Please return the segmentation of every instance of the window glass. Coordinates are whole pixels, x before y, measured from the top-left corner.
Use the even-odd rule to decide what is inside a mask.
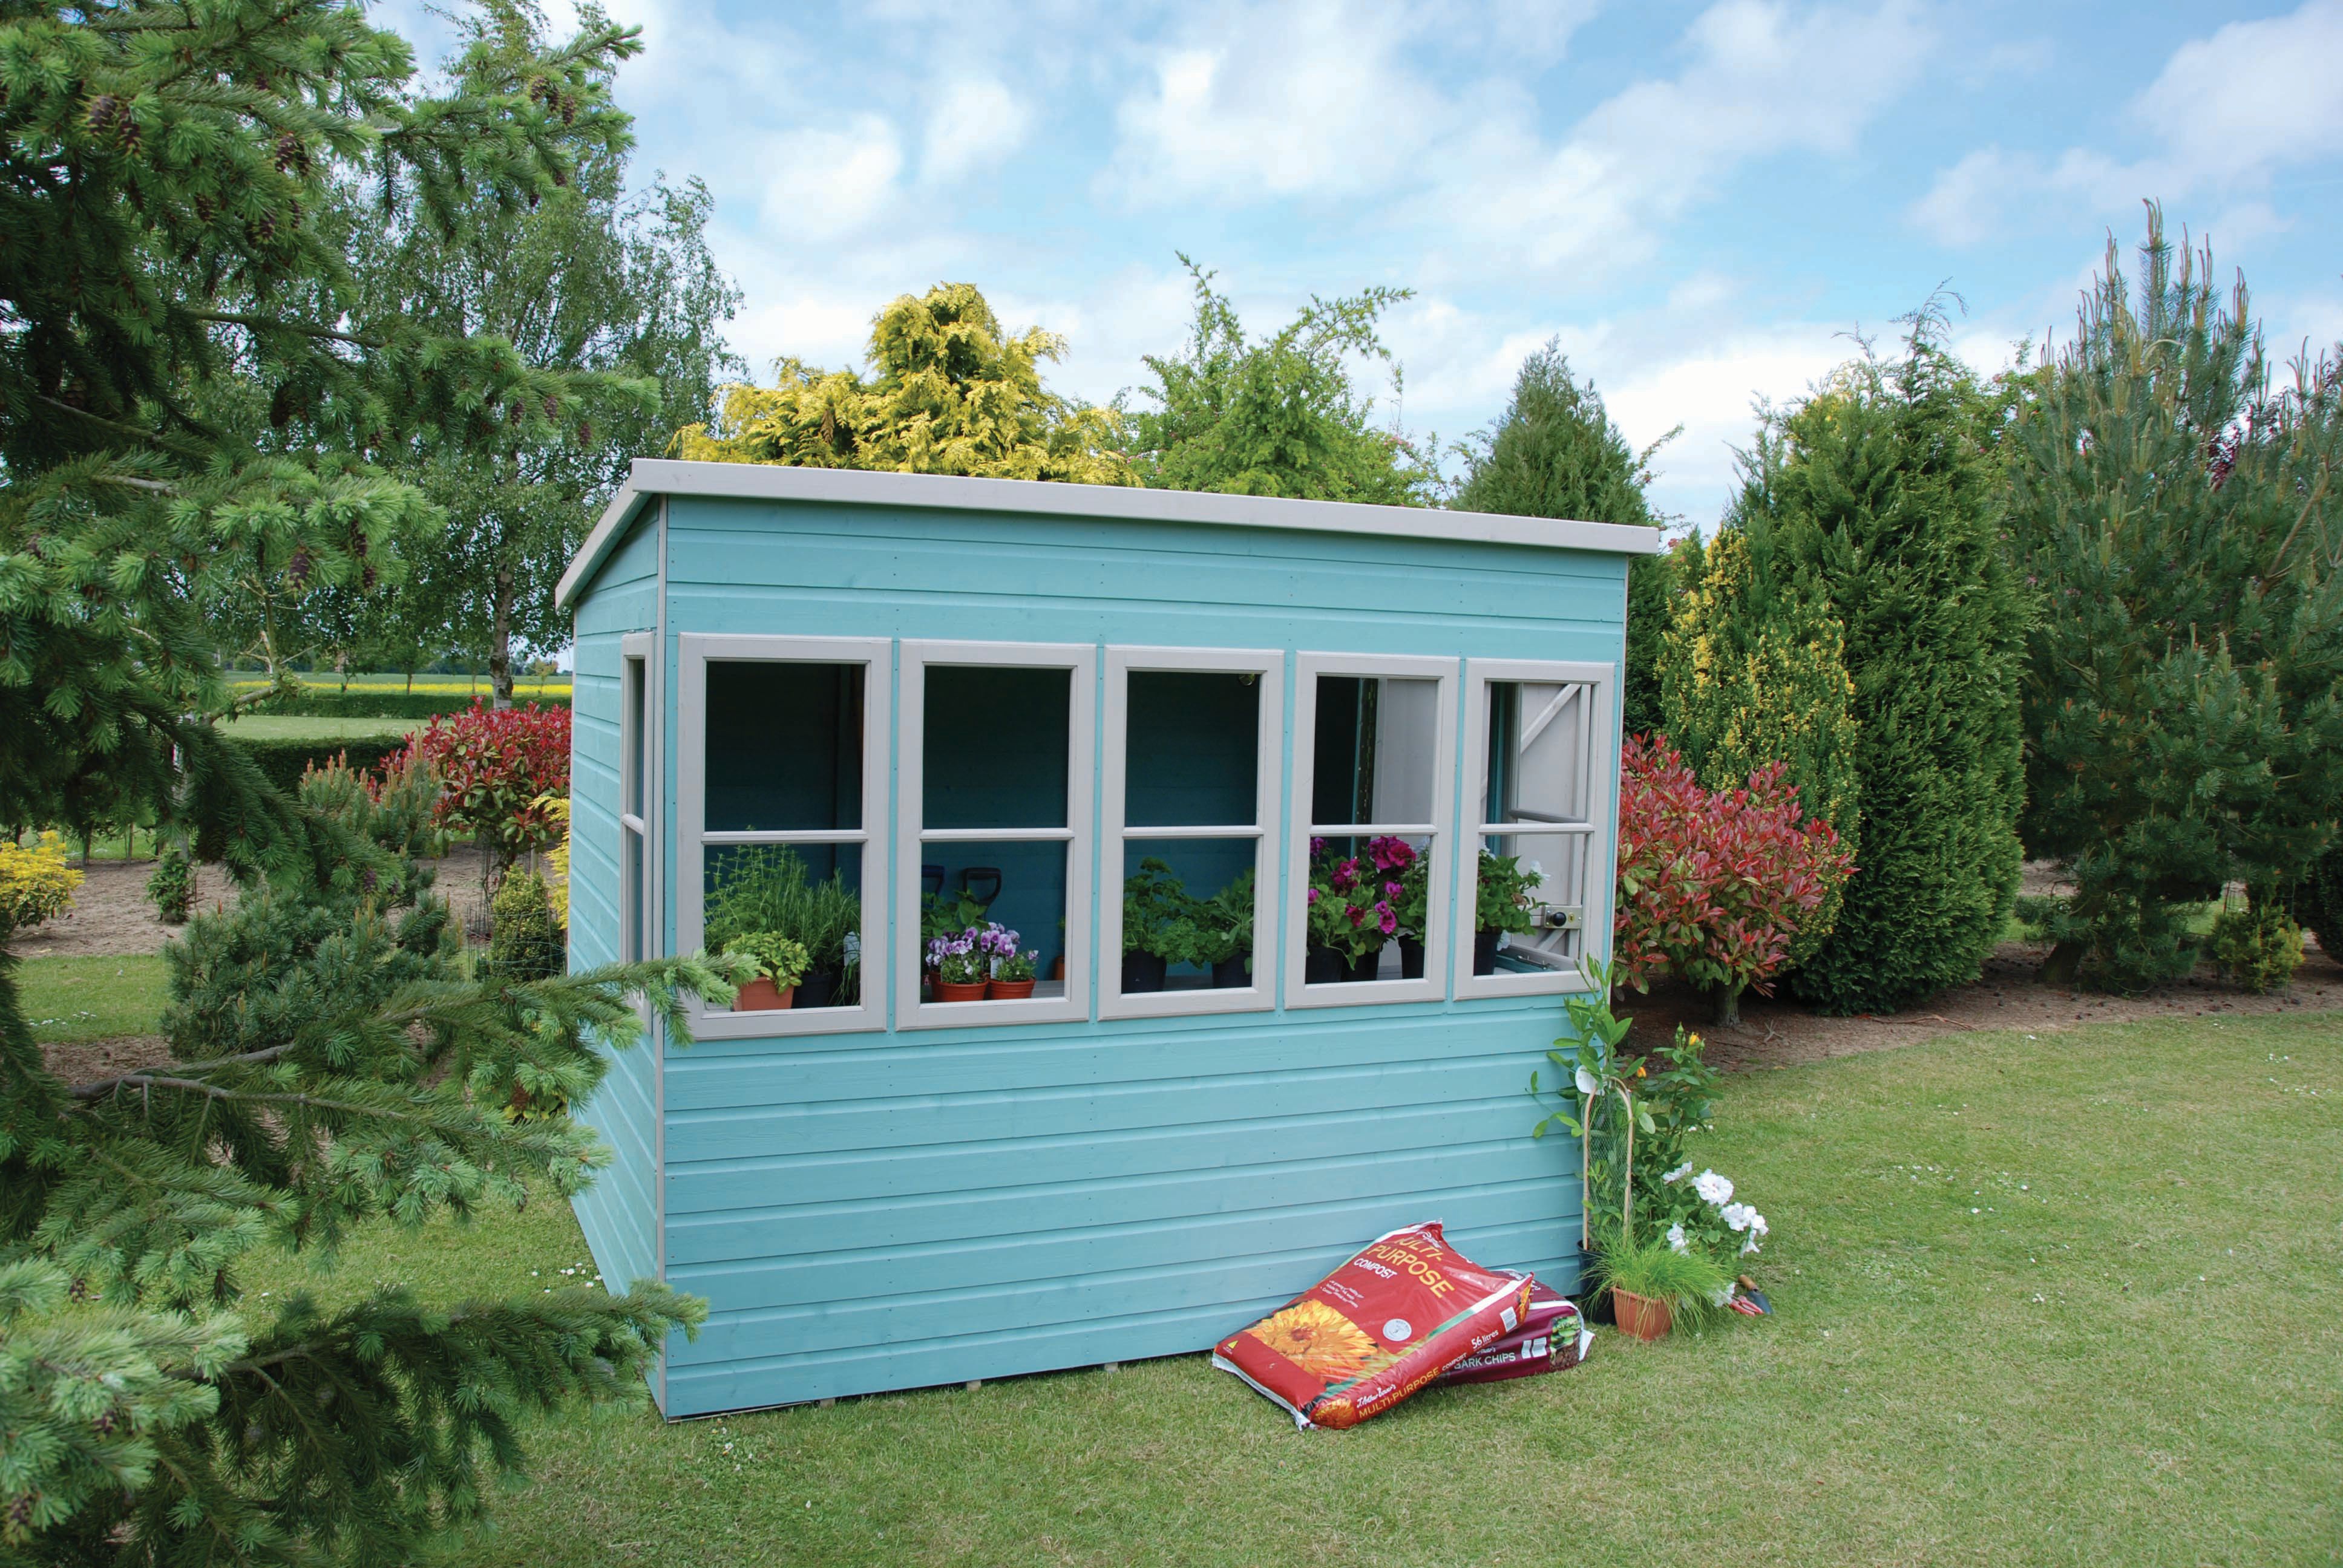
[[[860,1000],[863,848],[859,843],[830,844],[718,844],[704,849],[703,916],[707,949],[718,952],[736,940],[779,934],[805,949],[804,969],[790,1006],[797,1008],[851,1006]]]
[[[1595,688],[1578,683],[1491,681],[1484,687],[1486,747],[1479,848],[1472,880],[1475,891],[1473,973],[1483,975],[1574,970],[1584,947],[1584,891],[1595,833],[1589,814],[1589,751]]]
[[[1251,825],[1258,820],[1261,679],[1252,673],[1132,670],[1128,674],[1124,820],[1129,827]]]
[[[1133,834],[1123,841],[1121,993],[1250,987],[1253,982],[1257,837],[1150,839]]]
[[[642,818],[647,788],[647,699],[646,660],[628,658],[623,664],[626,706],[623,721],[627,729],[624,812]]]
[[[706,831],[853,830],[861,827],[864,687],[863,665],[766,660],[712,661],[707,666]]]
[[[1298,895],[1304,900],[1305,985],[1423,978],[1438,757],[1440,682],[1430,678],[1322,676],[1317,679],[1308,879]]]
[[[922,822],[925,829],[1061,828],[1067,824],[1071,671],[1068,669],[938,665],[925,668]]]

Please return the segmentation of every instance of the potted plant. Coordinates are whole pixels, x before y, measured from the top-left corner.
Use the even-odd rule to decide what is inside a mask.
[[[1368,982],[1377,978],[1382,950],[1399,929],[1394,905],[1401,890],[1396,876],[1376,864],[1373,845],[1404,844],[1400,839],[1373,839],[1367,855],[1338,858],[1323,854],[1324,839],[1312,839],[1313,869],[1307,897],[1305,983]]]
[[[758,931],[735,935],[724,943],[721,951],[748,959],[756,968],[756,976],[740,986],[732,1004],[734,1011],[781,1010],[792,1008],[797,986],[806,972],[810,959],[804,945],[780,931]]]
[[[1595,1272],[1599,1286],[1609,1292],[1616,1325],[1622,1332],[1646,1342],[1667,1335],[1677,1315],[1689,1317],[1706,1311],[1729,1297],[1734,1282],[1732,1271],[1705,1252],[1656,1233],[1642,1242],[1626,1241],[1615,1233],[1598,1255]]]
[[[1499,856],[1484,849],[1479,855],[1473,970],[1475,975],[1495,974],[1497,955],[1504,935],[1536,930],[1534,891],[1544,883],[1543,872],[1534,864],[1523,868],[1518,856]]]
[[[986,991],[987,1000],[1022,1000],[1031,998],[1036,986],[1038,950],[1019,949],[1020,932],[989,921],[978,942],[988,957],[990,970]]]
[[[980,930],[965,929],[948,935],[933,938],[927,946],[928,967],[930,971],[930,1000],[939,1003],[984,1000],[990,984],[990,954],[980,947]]]
[[[1396,891],[1389,896],[1397,924],[1396,937],[1403,979],[1421,979],[1425,974],[1430,856],[1400,839],[1393,839],[1375,842],[1396,847],[1386,850],[1396,874]]]
[[[1124,885],[1121,978],[1123,994],[1163,990],[1171,956],[1179,940],[1175,928],[1185,913],[1189,900],[1183,884],[1165,860],[1151,857],[1141,859],[1138,871],[1127,878]]]
[[[1252,985],[1255,910],[1255,873],[1249,868],[1202,905],[1194,960],[1211,970],[1213,989],[1239,989]]]
[[[729,937],[753,932],[779,932],[802,943],[809,958],[795,1005],[810,1008],[850,1004],[855,996],[856,962],[847,950],[850,941],[859,949],[861,907],[860,895],[838,871],[820,882],[813,881],[800,855],[790,846],[737,847],[711,867],[704,911],[708,943],[719,951]]]

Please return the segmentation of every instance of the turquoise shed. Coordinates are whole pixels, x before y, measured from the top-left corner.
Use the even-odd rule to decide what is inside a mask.
[[[1565,1026],[1580,956],[1608,942],[1628,557],[1659,548],[1653,529],[1455,512],[930,476],[639,460],[559,587],[576,627],[570,954],[578,968],[778,930],[808,949],[796,991],[695,1011],[694,1041],[626,1050],[585,1112],[617,1156],[576,1209],[604,1279],[659,1278],[710,1303],[700,1337],[668,1345],[654,1392],[670,1418],[1199,1351],[1305,1287],[1368,1237],[1435,1217],[1466,1255],[1574,1288],[1580,1207],[1574,1149],[1529,1138],[1528,1074]],[[933,967],[930,942],[998,925],[1035,965],[1031,989]],[[1343,939],[1344,909],[1393,905],[1393,934]],[[1513,910],[1503,940],[1483,929],[1489,901]]]

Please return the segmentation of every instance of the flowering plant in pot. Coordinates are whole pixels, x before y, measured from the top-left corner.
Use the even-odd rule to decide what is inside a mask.
[[[984,1000],[990,981],[990,954],[980,947],[980,930],[966,929],[930,940],[927,950],[928,966],[932,972],[930,999],[940,1003]]]
[[[989,1000],[1021,1000],[1031,997],[1037,981],[1038,950],[1019,949],[1020,932],[989,921],[977,939],[980,949],[987,957],[989,970],[986,994]]]
[[[1192,903],[1183,883],[1162,859],[1142,858],[1138,870],[1126,878],[1123,892],[1121,991],[1126,994],[1163,990],[1169,964],[1176,955],[1181,938],[1177,929]]]
[[[1400,930],[1395,906],[1403,891],[1390,847],[1395,845],[1413,858],[1413,850],[1402,840],[1387,838],[1372,840],[1366,854],[1338,858],[1326,851],[1326,840],[1313,838],[1312,881],[1306,892],[1308,946],[1304,980],[1309,983],[1374,980],[1383,949]],[[1384,846],[1379,865],[1376,846]]]
[[[1542,869],[1534,862],[1524,866],[1518,856],[1500,856],[1483,848],[1478,864],[1473,974],[1489,975],[1495,973],[1497,954],[1505,935],[1525,933],[1537,930],[1534,895],[1544,880]]]
[[[755,976],[742,984],[732,1004],[735,1011],[791,1009],[797,986],[803,978],[811,960],[805,945],[779,931],[757,931],[732,936],[723,944],[722,951],[746,960],[754,966]]]

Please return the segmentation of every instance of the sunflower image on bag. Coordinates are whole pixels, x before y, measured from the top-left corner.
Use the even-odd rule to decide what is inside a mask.
[[[1376,1239],[1284,1308],[1215,1346],[1212,1364],[1236,1375],[1292,1414],[1301,1427],[1347,1428],[1397,1404],[1450,1366],[1519,1326],[1534,1282],[1527,1274],[1483,1269],[1449,1248],[1438,1221],[1399,1229]]]

